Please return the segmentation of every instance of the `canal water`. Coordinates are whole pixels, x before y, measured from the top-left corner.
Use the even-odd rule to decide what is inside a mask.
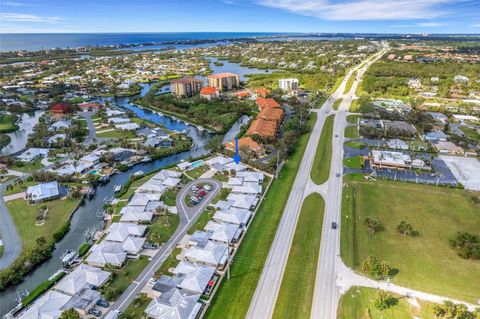
[[[11,137],[11,142],[6,146],[0,150],[0,155],[5,156],[15,153],[23,149],[27,142],[29,134],[31,134],[35,125],[37,124],[44,111],[41,110],[27,113],[22,113],[19,120],[16,124],[20,127],[17,131],[6,134]]]
[[[130,103],[130,98],[99,98],[98,101],[109,101],[111,105],[115,105],[133,111],[138,117],[163,126],[170,130],[184,131],[192,138],[194,145],[189,151],[171,155],[167,157],[134,166],[126,172],[113,175],[109,182],[97,188],[96,196],[78,208],[71,221],[71,228],[62,240],[58,242],[50,258],[28,275],[24,279],[19,285],[10,288],[0,293],[0,315],[5,314],[16,306],[17,292],[21,294],[27,291],[31,291],[62,267],[61,258],[65,251],[78,249],[85,241],[85,234],[89,229],[103,229],[103,221],[96,216],[97,211],[102,209],[105,201],[114,197],[114,185],[122,185],[127,182],[131,174],[141,170],[147,172],[174,164],[186,159],[198,157],[208,153],[205,146],[214,134],[204,130],[200,130],[196,127],[174,118],[144,109]],[[214,59],[212,59],[212,66],[216,72],[230,72],[239,74],[243,77],[247,73],[263,71],[241,67],[233,63],[226,62],[224,66],[218,67],[213,65]],[[25,146],[27,133],[31,131],[43,111],[38,111],[33,118],[26,116],[25,120],[31,128],[23,128],[23,140],[19,136],[14,149],[20,150]],[[239,132],[243,124],[248,123],[248,116],[243,116],[237,120],[223,138],[225,142],[233,139]],[[143,84],[140,96],[145,95],[155,83]]]

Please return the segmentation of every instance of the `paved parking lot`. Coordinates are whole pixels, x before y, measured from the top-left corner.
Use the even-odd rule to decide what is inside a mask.
[[[466,189],[477,191],[480,191],[480,162],[477,158],[473,158],[454,156],[447,156],[443,155],[438,158],[444,162],[451,172]]]

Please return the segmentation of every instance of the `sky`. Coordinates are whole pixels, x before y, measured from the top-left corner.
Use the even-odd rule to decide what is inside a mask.
[[[391,33],[480,33],[480,0],[239,0],[11,0],[0,0],[0,33],[22,33],[119,32],[306,32]]]

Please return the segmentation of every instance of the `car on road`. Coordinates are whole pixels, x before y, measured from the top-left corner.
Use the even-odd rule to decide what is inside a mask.
[[[101,307],[106,308],[108,308],[110,304],[108,304],[110,303],[104,300],[98,300],[96,304]]]
[[[158,248],[158,244],[157,243],[149,242],[145,242],[143,246],[144,249],[156,249]]]
[[[342,174],[338,173],[337,172],[336,177],[340,177],[341,175]]]
[[[333,229],[337,229],[337,223],[336,222],[332,222],[331,224],[331,228]]]
[[[92,308],[88,310],[88,314],[93,315],[97,317],[100,317],[102,315],[102,311],[99,310],[94,308]]]

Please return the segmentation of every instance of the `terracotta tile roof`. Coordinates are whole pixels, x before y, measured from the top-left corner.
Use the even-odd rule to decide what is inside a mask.
[[[216,89],[218,88],[212,87],[204,87],[200,90],[200,94],[203,95],[212,95],[216,94],[218,90]]]
[[[284,114],[284,113],[283,109],[279,108],[265,108],[260,111],[260,112],[257,117],[258,118],[262,118],[266,120],[280,122],[282,121]]]
[[[227,72],[223,72],[225,73],[220,73],[208,75],[207,78],[218,78],[233,77],[237,77],[238,75],[233,73]]]
[[[53,112],[65,113],[65,112],[69,111],[69,106],[67,104],[63,103],[58,103],[54,105],[49,109]]]
[[[272,92],[268,89],[264,88],[257,88],[255,91],[257,94],[263,97],[265,97]]]
[[[264,137],[270,138],[274,138],[276,136],[278,124],[274,121],[269,121],[262,118],[256,118],[251,124],[247,132],[248,135],[258,135]]]
[[[260,110],[264,109],[265,108],[277,108],[281,106],[272,98],[267,98],[259,97],[256,99],[256,103]]]
[[[257,152],[261,152],[263,148],[255,141],[250,137],[243,137],[238,140],[239,148],[242,147],[247,147],[251,149],[252,151]],[[236,149],[235,140],[229,142],[224,146],[229,150],[235,152]]]
[[[79,106],[81,108],[99,108],[100,106],[100,104],[98,103],[88,103],[84,102],[86,103],[80,103]]]
[[[249,91],[243,90],[245,91],[241,91],[234,93],[239,97],[246,97],[250,96],[251,93]]]

